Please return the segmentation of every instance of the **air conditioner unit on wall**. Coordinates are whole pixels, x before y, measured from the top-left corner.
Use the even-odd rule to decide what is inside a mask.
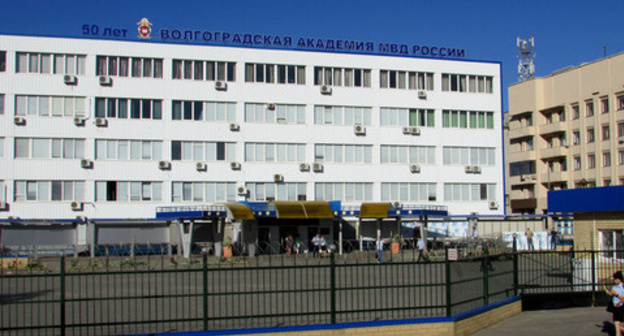
[[[465,173],[473,173],[473,166],[465,166]]]
[[[273,182],[283,182],[284,180],[284,178],[282,174],[274,174],[273,180],[275,181]]]
[[[240,128],[239,124],[235,123],[230,123],[229,126],[230,130],[233,131],[239,131],[240,129]]]
[[[416,127],[412,127],[411,130],[411,134],[414,135],[420,135],[421,133],[421,132],[420,128]]]
[[[489,201],[489,208],[492,210],[498,209],[498,203],[495,201]]]
[[[20,116],[16,116],[15,118],[14,116],[14,124],[17,125],[21,126],[26,124],[26,119],[24,117]]]
[[[72,210],[75,211],[81,211],[83,208],[83,204],[82,202],[72,201],[70,205]]]
[[[107,119],[99,117],[101,118],[95,118],[95,125],[99,127],[107,127]]]
[[[196,165],[196,170],[200,171],[204,171],[207,170],[207,164],[203,162],[197,162]]]
[[[0,211],[7,211],[8,209],[8,203],[5,201],[0,201]]]
[[[107,76],[99,76],[99,84],[103,86],[111,86],[112,84],[112,78]]]
[[[473,169],[473,173],[478,174],[482,173],[481,172],[481,167],[479,166],[473,166],[472,171]]]
[[[159,169],[163,170],[167,170],[171,168],[171,163],[168,161],[159,161],[158,166]]]
[[[81,167],[87,169],[89,169],[93,167],[93,161],[92,161],[88,159],[82,159],[80,162]]]
[[[365,135],[366,133],[366,127],[362,125],[355,125],[354,128],[354,133],[357,135]]]
[[[242,186],[238,186],[237,191],[237,192],[239,195],[243,195],[247,194],[247,190],[246,187],[241,185]]]
[[[411,135],[412,133],[412,127],[402,127],[402,133],[407,135]]]
[[[220,91],[224,91],[227,90],[227,82],[223,81],[216,81],[215,84],[215,89]]]
[[[424,91],[418,91],[418,98],[421,99],[426,99],[427,97],[427,93]]]
[[[236,170],[240,170],[241,168],[241,164],[238,162],[231,162],[230,165],[231,169]]]
[[[324,168],[322,163],[313,163],[312,168],[314,172],[322,172]]]
[[[299,169],[302,171],[308,171],[310,169],[310,165],[307,163],[300,163],[299,165]]]
[[[276,105],[272,103],[268,103],[270,104],[267,104],[267,109],[270,110],[274,110],[276,109]]]
[[[63,78],[64,83],[68,85],[75,85],[77,82],[77,77],[73,75],[66,74]]]
[[[326,85],[322,85],[320,88],[321,95],[322,94],[326,95],[330,95],[332,94],[332,90],[331,86]]]
[[[421,167],[417,164],[414,164],[410,165],[410,171],[413,173],[420,173],[421,171]]]
[[[84,126],[85,122],[85,119],[79,117],[75,117],[73,121],[76,126]]]

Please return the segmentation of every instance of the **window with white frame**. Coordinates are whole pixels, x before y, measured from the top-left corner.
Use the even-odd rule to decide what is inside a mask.
[[[95,98],[95,116],[99,118],[136,119],[143,119],[162,120],[162,100],[142,99],[116,98]]]
[[[162,141],[146,140],[120,140],[95,139],[95,145],[96,159],[101,160],[161,160],[162,156]]]
[[[315,144],[315,155],[314,162],[337,163],[343,163],[350,164],[354,163],[359,164],[365,164],[372,163],[372,145],[335,144]]]
[[[85,140],[83,139],[40,138],[15,138],[15,143],[14,152],[15,158],[21,158],[70,159],[80,159],[84,158],[85,152]]]
[[[214,61],[192,60],[187,60],[173,59],[172,79],[198,80],[215,81],[226,81],[231,82],[236,80],[236,62]]]
[[[96,75],[101,76],[126,77],[145,78],[163,78],[163,59],[153,58],[130,57],[114,56],[102,56],[98,55],[96,59]]]
[[[264,83],[291,84],[305,85],[305,66],[273,64],[267,64],[245,63],[245,82]]]
[[[435,146],[411,146],[389,145],[380,145],[381,164],[391,164],[395,163],[402,164],[435,164]]]
[[[601,100],[600,101],[601,113],[604,114],[609,112],[609,101],[608,97],[603,97],[599,99]]]
[[[386,70],[380,70],[380,87],[384,88],[403,89],[432,91],[434,88],[434,78],[433,73],[408,71]]]
[[[321,85],[340,86],[349,87],[371,87],[371,69],[342,68],[338,67],[326,67],[316,66],[314,69],[314,85]]]
[[[479,201],[496,200],[496,184],[480,183],[444,183],[444,201]]]
[[[587,169],[594,169],[596,165],[595,158],[595,154],[592,153],[587,155]]]
[[[576,171],[578,171],[582,169],[582,165],[581,158],[580,156],[574,156],[573,159],[573,169]]]
[[[624,236],[622,230],[604,230],[599,230],[600,247],[602,251],[601,253],[602,257],[609,258],[620,259],[624,259]]]
[[[436,201],[437,199],[436,183],[381,183],[381,200],[392,202],[398,201],[405,202],[417,202]]]
[[[578,130],[574,130],[573,129],[572,134],[573,145],[580,145],[581,141],[580,135],[580,131]]]
[[[359,125],[370,126],[372,123],[372,107],[344,106],[320,106],[318,105],[314,107],[314,124],[337,125],[344,125],[348,126]]]
[[[305,162],[305,144],[289,143],[245,143],[245,162]]]
[[[81,201],[85,199],[85,181],[63,181],[59,180],[49,181],[26,181],[16,180],[14,183],[14,198],[15,202],[28,201],[46,202],[53,201]]]
[[[619,139],[624,139],[624,122],[619,122],[617,125],[617,135]]]
[[[603,125],[602,124],[601,130],[602,136],[602,140],[605,141],[610,139],[610,126],[607,124]]]
[[[18,52],[16,55],[16,72],[21,73],[59,74],[84,75],[85,73],[86,55],[58,54],[33,53],[25,52]]]
[[[624,109],[624,93],[619,93],[616,98],[617,102],[617,109],[620,110]]]
[[[15,116],[27,116],[78,117],[85,117],[86,97],[71,97],[49,96],[35,96],[15,95]]]
[[[284,183],[264,182],[247,182],[245,186],[249,194],[248,200],[253,201],[270,201],[274,200],[283,201],[289,201],[306,200],[307,196],[306,183],[292,183],[288,182]]]
[[[587,100],[586,102],[585,100],[586,117],[590,117],[594,115],[594,105],[593,100]]]
[[[255,123],[268,123],[291,124],[305,124],[305,105],[282,104],[245,103],[245,121]]]
[[[381,126],[412,126],[431,127],[435,127],[435,117],[434,110],[430,109],[422,109],[394,108],[382,107],[380,110]]]
[[[624,165],[624,150],[619,150],[618,153],[618,165]]]
[[[172,183],[172,197],[171,201],[175,203],[180,202],[232,202],[236,201],[236,184],[233,182],[182,182],[176,181]]]
[[[578,103],[575,103],[571,105],[571,119],[574,120],[579,119],[580,117],[580,112]]]
[[[473,147],[445,147],[443,149],[443,165],[485,165],[490,166],[495,165],[495,148]]]
[[[172,100],[172,120],[183,120],[228,122],[234,122],[236,119],[236,103],[228,102],[196,101],[188,101]]]
[[[210,162],[223,161],[231,162],[236,161],[236,143],[230,142],[212,142],[190,141],[174,141],[171,142],[171,159],[174,161],[182,160],[187,161],[206,161]]]
[[[6,51],[2,51],[4,50],[0,51],[0,72],[5,72],[6,70]]]
[[[325,200],[329,201],[334,200],[339,200],[345,202],[354,202],[371,201],[373,198],[373,183],[359,182],[320,182],[315,184],[315,194],[317,200]]]
[[[586,132],[587,134],[587,143],[593,143],[595,141],[595,137],[594,128],[588,128]]]
[[[95,181],[96,195],[96,202],[145,202],[162,201],[162,182],[146,181]]]
[[[605,167],[610,167],[611,165],[611,155],[610,151],[604,151],[602,154],[602,166]]]
[[[442,91],[451,92],[460,92],[483,93],[493,93],[493,77],[489,76],[468,75],[454,74],[450,74],[442,73]]]
[[[474,111],[443,110],[442,116],[443,126],[445,128],[456,128],[489,129],[494,129],[494,112]]]

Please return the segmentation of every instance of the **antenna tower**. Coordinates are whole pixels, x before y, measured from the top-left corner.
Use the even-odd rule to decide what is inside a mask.
[[[534,77],[535,67],[533,61],[535,56],[533,52],[534,46],[534,38],[524,39],[517,37],[517,45],[519,52],[518,59],[519,57],[518,73],[519,77],[519,81],[525,81]]]

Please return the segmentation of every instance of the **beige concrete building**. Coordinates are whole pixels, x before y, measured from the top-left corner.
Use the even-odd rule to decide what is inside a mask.
[[[509,137],[506,154],[509,174],[508,183],[510,213],[538,214],[547,212],[547,191],[576,188],[617,185],[624,185],[624,52],[606,58],[557,71],[546,77],[532,79],[509,86]]]

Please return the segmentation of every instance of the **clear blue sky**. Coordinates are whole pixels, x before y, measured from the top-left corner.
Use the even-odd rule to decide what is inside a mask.
[[[605,45],[608,56],[624,50],[624,0],[581,1],[577,0],[532,0],[516,1],[494,0],[431,1],[415,0],[386,1],[360,0],[283,0],[261,1],[254,0],[156,1],[130,1],[108,0],[14,1],[6,0],[0,15],[0,34],[15,34],[81,37],[82,24],[96,24],[101,27],[136,28],[135,23],[145,16],[153,23],[156,31],[161,28],[242,33],[270,34],[283,36],[338,39],[415,45],[445,46],[466,49],[466,59],[502,62],[503,67],[504,103],[503,110],[507,109],[507,86],[517,81],[517,59],[516,36],[536,38],[536,76],[544,76],[564,67],[603,58]]]

